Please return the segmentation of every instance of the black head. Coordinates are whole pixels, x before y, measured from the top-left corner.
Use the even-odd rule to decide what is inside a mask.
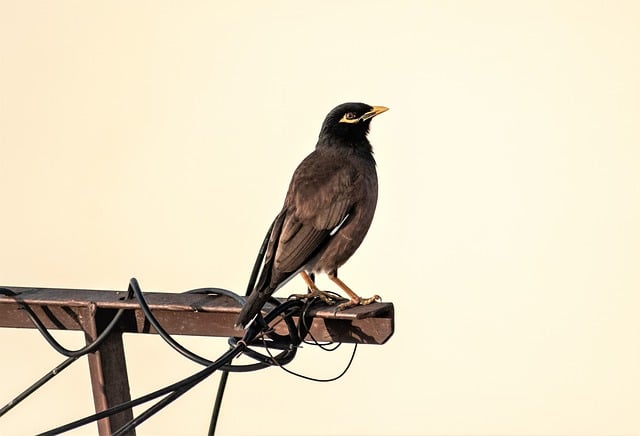
[[[370,148],[367,138],[369,130],[371,119],[377,115],[388,110],[388,108],[381,106],[372,106],[362,103],[344,103],[333,109],[326,117],[322,126],[318,146],[346,146],[353,147],[364,146]]]

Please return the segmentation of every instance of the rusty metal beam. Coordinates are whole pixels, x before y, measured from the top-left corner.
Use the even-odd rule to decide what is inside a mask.
[[[0,294],[0,327],[33,328],[33,324],[23,310],[19,310],[21,304],[27,304],[47,327],[52,329],[79,330],[87,331],[82,321],[91,307],[98,311],[114,311],[122,308],[126,310],[119,327],[122,332],[137,333],[156,333],[146,320],[136,299],[125,300],[126,292],[120,291],[14,287],[2,286],[18,295],[13,297]],[[233,326],[240,309],[235,301],[228,297],[197,294],[145,292],[145,299],[162,326],[171,334],[227,337],[240,335]],[[367,306],[359,306],[335,313],[332,307],[320,306],[309,313],[313,317],[310,332],[317,340],[351,343],[383,344],[392,336],[394,329],[394,309],[392,303],[374,303]],[[287,332],[284,324],[276,327],[282,335]]]
[[[124,348],[122,338],[122,333],[156,333],[146,319],[136,299],[126,299],[126,293],[117,291],[14,287],[1,287],[12,292],[0,292],[0,327],[23,328],[35,328],[25,309],[25,305],[48,329],[79,330],[84,332],[87,343],[93,343],[105,329],[120,308],[125,310],[117,326],[88,357],[95,407],[98,412],[129,401],[130,395]],[[232,328],[241,307],[231,297],[200,294],[146,292],[145,299],[159,322],[169,334],[230,337],[242,334]],[[384,344],[394,332],[394,309],[392,303],[375,303],[367,306],[361,306],[335,313],[332,307],[320,306],[310,311],[311,322],[310,333],[316,340],[370,344]],[[132,409],[128,409],[97,421],[99,436],[109,435],[133,419]],[[282,322],[274,327],[279,334],[286,334],[286,328]],[[135,436],[135,430],[131,430],[126,436]]]
[[[97,413],[131,400],[126,362],[122,336],[122,332],[116,329],[111,332],[95,351],[88,354],[88,359],[95,409]],[[93,343],[104,330],[117,311],[106,309],[97,309],[94,304],[89,304],[87,316],[81,318],[87,344]],[[132,409],[127,409],[121,412],[97,421],[99,436],[108,436],[134,418]],[[126,436],[135,436],[135,430],[131,430]]]

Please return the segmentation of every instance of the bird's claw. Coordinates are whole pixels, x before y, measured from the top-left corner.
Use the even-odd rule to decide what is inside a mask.
[[[307,299],[318,298],[323,302],[328,305],[334,305],[337,301],[343,299],[339,295],[326,291],[314,290],[305,294],[293,294],[288,297],[288,299]]]
[[[357,299],[353,299],[340,304],[336,307],[335,312],[336,312],[356,306],[364,305],[368,305],[377,301],[381,301],[381,297],[376,294],[371,297],[367,298],[363,298],[359,297]]]

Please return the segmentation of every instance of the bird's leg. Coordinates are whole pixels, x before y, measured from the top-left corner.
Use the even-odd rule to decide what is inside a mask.
[[[336,296],[331,293],[324,291],[319,290],[314,282],[305,271],[299,273],[303,279],[306,283],[309,291],[307,294],[294,294],[288,297],[290,298],[301,299],[305,299],[318,298],[328,305],[334,305],[337,299]]]
[[[376,301],[380,301],[381,297],[377,294],[369,298],[363,298],[359,296],[352,290],[341,280],[336,275],[328,274],[328,277],[335,283],[348,295],[350,300],[341,304],[337,306],[336,311],[342,310],[351,307],[359,305],[367,305],[372,303]]]

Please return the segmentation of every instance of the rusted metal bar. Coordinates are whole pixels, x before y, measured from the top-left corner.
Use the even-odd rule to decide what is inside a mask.
[[[25,311],[19,309],[21,304],[27,304],[49,329],[87,330],[81,321],[91,306],[97,311],[127,309],[119,327],[122,332],[139,333],[156,333],[146,321],[136,299],[125,300],[126,293],[121,291],[12,287],[3,286],[19,295],[13,296],[0,295],[0,327],[34,328]],[[240,309],[236,302],[228,297],[197,294],[145,292],[145,298],[161,325],[171,334],[227,337],[241,335],[233,326]],[[331,306],[321,306],[309,312],[313,319],[310,332],[317,340],[369,344],[383,344],[392,336],[394,329],[394,308],[392,303],[375,303],[365,306],[359,306],[335,313]],[[282,334],[286,333],[285,325],[279,325],[275,328]]]
[[[147,321],[136,299],[126,299],[126,293],[117,291],[14,287],[1,287],[11,290],[14,295],[0,294],[0,327],[35,328],[23,306],[28,306],[32,313],[49,329],[75,330],[84,331],[87,343],[93,343],[113,318],[119,309],[125,310],[117,326],[98,348],[88,355],[95,409],[99,412],[130,400],[129,385],[122,336],[123,332],[138,333],[156,333]],[[200,294],[146,292],[145,299],[159,322],[169,334],[230,337],[242,335],[233,326],[240,308],[231,297]],[[310,335],[321,341],[347,342],[369,344],[384,344],[394,332],[394,306],[390,303],[375,303],[370,305],[356,307],[336,313],[332,307],[320,306],[308,312],[311,318]],[[107,436],[133,419],[132,409],[128,409],[97,422],[99,435]],[[281,323],[275,326],[277,333],[286,334],[286,327]],[[135,429],[126,434],[135,436]]]
[[[94,402],[96,412],[100,412],[116,405],[125,403],[131,399],[121,330],[115,329],[106,338],[95,351],[88,354],[88,358]],[[98,309],[92,302],[87,309],[87,316],[81,318],[87,344],[94,342],[114,316],[116,311],[108,309]],[[127,409],[121,412],[97,421],[99,436],[108,436],[134,418],[133,417],[132,409]],[[135,430],[128,432],[126,436],[135,436]]]

